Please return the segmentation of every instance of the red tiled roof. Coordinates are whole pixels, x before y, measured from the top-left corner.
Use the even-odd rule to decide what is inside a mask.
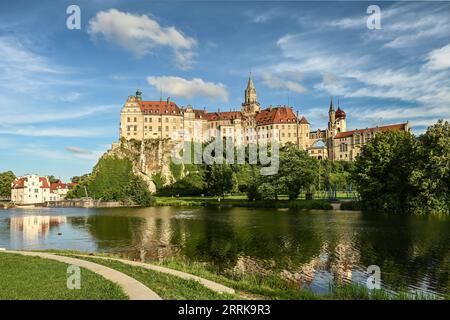
[[[256,121],[257,125],[261,125],[287,123],[296,123],[297,118],[292,109],[288,107],[277,107],[275,108],[271,108],[265,109],[260,112],[256,115]]]
[[[197,109],[193,109],[194,115],[195,113],[195,118],[198,119],[207,119],[207,112],[205,110]]]
[[[68,185],[64,183],[60,182],[62,181],[57,181],[59,182],[54,183],[53,182],[50,186],[51,193],[52,192],[58,189],[67,189],[68,187]]]
[[[401,123],[403,124],[398,124],[382,126],[378,127],[368,128],[364,129],[354,130],[343,132],[341,132],[335,135],[334,139],[349,137],[354,135],[355,134],[361,134],[373,132],[384,132],[394,130],[406,130],[407,123]]]
[[[228,120],[241,119],[242,117],[242,113],[239,111],[229,111],[227,112],[223,112],[207,113],[206,116],[209,122],[210,121]]]
[[[179,107],[174,102],[170,101],[169,102],[165,101],[139,101],[141,111],[145,114],[170,115],[180,115],[181,111]]]
[[[25,181],[27,181],[27,178],[20,178],[15,180],[14,180],[12,184],[12,188],[14,189],[18,189],[26,187],[25,186]]]
[[[300,121],[300,124],[309,124],[308,120],[307,120],[303,115]]]
[[[41,184],[40,188],[50,188],[50,185],[48,179],[45,177],[39,177],[39,181]]]

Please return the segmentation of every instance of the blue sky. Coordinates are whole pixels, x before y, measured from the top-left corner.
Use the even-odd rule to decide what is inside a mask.
[[[347,113],[348,129],[410,121],[415,133],[420,133],[439,118],[450,120],[450,2],[269,2],[265,1],[251,2],[99,1],[17,1],[0,3],[0,171],[12,170],[18,175],[33,173],[57,176],[64,179],[91,171],[99,156],[118,138],[119,112],[128,95],[141,87],[144,100],[158,100],[162,87],[164,99],[169,95],[180,107],[188,104],[213,111],[240,109],[249,71],[253,74],[259,100],[263,106],[290,104],[310,121],[313,130],[326,127],[329,98],[333,95]],[[75,3],[81,7],[81,30],[67,30],[66,25],[66,7]],[[368,4],[378,4],[381,9],[381,30],[369,30],[366,25]]]

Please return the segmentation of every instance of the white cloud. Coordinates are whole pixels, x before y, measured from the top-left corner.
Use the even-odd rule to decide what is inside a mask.
[[[304,87],[299,83],[298,82],[283,78],[283,76],[282,75],[278,76],[272,73],[268,72],[264,72],[263,74],[262,72],[262,79],[265,85],[266,84],[269,88],[278,89],[285,89],[298,93],[303,93],[307,91],[305,87]]]
[[[149,53],[154,48],[160,46],[170,47],[174,53],[176,62],[181,69],[189,69],[193,61],[193,50],[197,43],[196,39],[186,36],[180,31],[173,26],[167,27],[163,27],[156,21],[145,15],[137,15],[119,11],[115,9],[109,9],[111,10],[98,12],[96,16],[89,21],[88,31],[94,38],[100,34],[107,40],[115,43],[132,52],[138,56],[142,56]]]
[[[450,68],[450,44],[449,44],[441,48],[431,51],[428,55],[428,62],[426,65],[429,69],[434,70],[441,70]]]
[[[188,80],[180,77],[170,76],[163,76],[159,77],[148,77],[147,79],[148,83],[158,89],[162,88],[163,91],[171,95],[175,98],[177,97],[189,99],[198,96],[206,97],[212,100],[220,100],[226,102],[228,101],[228,93],[225,85],[221,83],[206,82],[199,78],[195,78]]]

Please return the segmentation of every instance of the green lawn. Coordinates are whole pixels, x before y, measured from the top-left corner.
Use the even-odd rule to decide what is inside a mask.
[[[230,294],[221,294],[213,291],[205,287],[196,281],[190,280],[185,280],[178,277],[146,269],[141,267],[131,266],[118,261],[76,256],[76,257],[107,266],[130,276],[139,281],[154,291],[165,300],[181,300],[185,299],[200,300],[218,300],[241,299],[243,298],[239,296]]]
[[[77,290],[71,290],[67,289],[67,264],[38,257],[32,257],[0,252],[0,300],[106,300],[121,300],[128,299],[121,287],[86,269],[81,268],[81,289]]]

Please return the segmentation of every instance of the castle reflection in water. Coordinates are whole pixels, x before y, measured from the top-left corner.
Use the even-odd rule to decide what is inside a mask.
[[[58,226],[67,222],[67,218],[64,216],[14,216],[10,218],[10,232],[11,240],[22,241],[26,244],[27,243],[32,243],[36,241],[40,238],[45,238],[48,234],[51,228]]]

